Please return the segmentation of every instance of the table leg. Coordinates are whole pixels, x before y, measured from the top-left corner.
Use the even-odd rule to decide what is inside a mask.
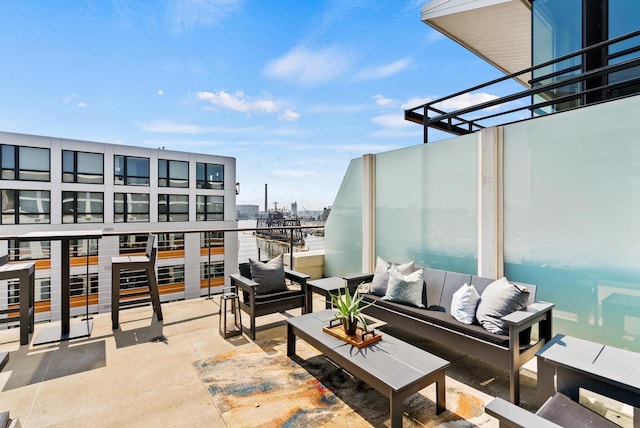
[[[292,327],[291,324],[287,324],[287,356],[291,357],[295,355],[296,349],[296,337]]]
[[[403,424],[403,399],[395,394],[391,392],[390,401],[390,422],[391,428],[401,428]]]
[[[445,374],[443,370],[442,372],[438,377],[436,381],[436,414],[440,414],[446,411],[446,393]]]
[[[544,358],[540,357],[537,357],[537,380],[536,399],[538,407],[539,408],[546,402],[548,398],[552,397],[555,393],[556,388],[554,382],[555,366],[546,362]]]

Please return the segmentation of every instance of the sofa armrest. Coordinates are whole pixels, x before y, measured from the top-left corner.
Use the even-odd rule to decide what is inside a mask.
[[[518,332],[532,326],[537,322],[548,320],[550,320],[552,314],[552,310],[555,305],[551,303],[541,302],[536,302],[536,303],[529,305],[526,309],[513,312],[501,318],[504,323],[509,327],[509,329]]]
[[[496,398],[485,406],[485,412],[499,421],[501,427],[512,427],[559,428],[560,426],[505,400],[500,398]]]
[[[360,284],[364,282],[364,283],[371,282],[373,278],[374,274],[372,273],[363,273],[359,274],[355,274],[342,277],[346,280],[346,285],[352,293]]]

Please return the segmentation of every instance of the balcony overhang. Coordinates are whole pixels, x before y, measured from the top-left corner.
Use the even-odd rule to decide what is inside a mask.
[[[527,0],[433,0],[423,5],[421,15],[422,21],[476,54],[505,73],[510,74],[529,68],[531,64],[531,3]],[[528,87],[529,75],[524,75],[516,79]]]

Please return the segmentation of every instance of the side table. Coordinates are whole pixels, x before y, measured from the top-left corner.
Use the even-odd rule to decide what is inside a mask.
[[[331,294],[335,294],[342,291],[346,286],[346,281],[342,278],[332,277],[309,281],[307,282],[306,303],[306,313],[313,313],[313,300],[312,293],[314,292],[325,296],[325,309],[331,309]]]

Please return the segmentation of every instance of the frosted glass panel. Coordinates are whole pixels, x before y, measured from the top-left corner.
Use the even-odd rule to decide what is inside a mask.
[[[473,274],[477,274],[477,156],[476,135],[470,135],[379,154],[376,159],[376,254],[386,260],[400,262],[412,260],[421,266]]]
[[[325,226],[325,277],[333,276],[342,277],[346,275],[362,272],[362,187],[363,175],[362,157],[351,161],[335,200]]]
[[[555,303],[554,316],[554,331],[640,351],[640,138],[640,126],[636,116],[640,108],[640,96],[507,126],[504,133],[505,141],[505,273],[510,279],[538,284],[538,299]]]

